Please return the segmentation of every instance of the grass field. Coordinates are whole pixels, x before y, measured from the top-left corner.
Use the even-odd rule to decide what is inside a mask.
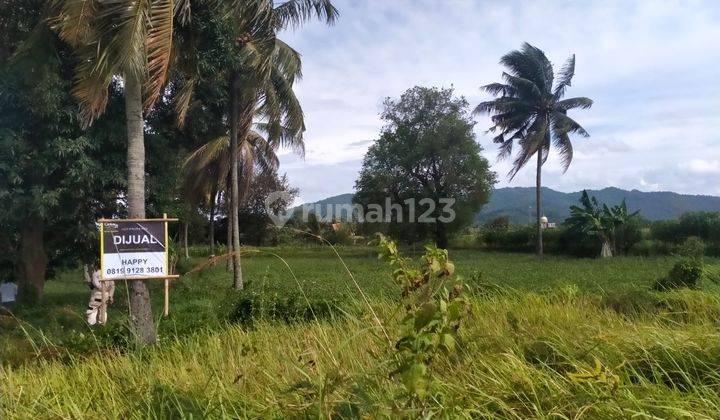
[[[40,308],[15,308],[15,317],[0,316],[3,341],[0,345],[0,408],[4,418],[108,417],[113,418],[224,417],[414,417],[432,415],[468,417],[649,418],[720,418],[720,335],[717,328],[720,306],[716,285],[704,284],[702,290],[650,291],[651,282],[668,272],[674,258],[618,258],[603,260],[550,257],[541,262],[531,255],[487,253],[461,249],[450,253],[459,274],[471,287],[471,311],[459,333],[462,339],[456,356],[438,361],[432,395],[421,404],[409,403],[400,384],[389,376],[394,350],[374,325],[346,266],[393,338],[397,335],[397,290],[390,280],[390,268],[377,259],[375,248],[353,247],[339,249],[341,260],[328,247],[270,248],[249,252],[243,261],[248,290],[238,294],[229,290],[230,279],[222,263],[176,282],[171,293],[171,317],[159,320],[160,346],[149,349],[134,349],[127,341],[125,288],[119,286],[108,326],[91,329],[84,324],[83,312],[89,292],[77,272],[66,272],[47,284],[47,299]],[[306,301],[327,302],[341,309],[305,321],[285,319],[277,312],[302,306]],[[253,324],[229,322],[238,309],[252,307]],[[156,314],[161,311],[161,284],[153,284]],[[203,263],[204,257],[197,255],[181,265],[184,270]]]

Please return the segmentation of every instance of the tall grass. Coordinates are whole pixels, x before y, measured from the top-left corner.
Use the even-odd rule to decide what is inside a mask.
[[[110,418],[229,417],[302,417],[359,416],[412,417],[434,415],[451,417],[510,418],[547,417],[570,418],[718,418],[720,414],[720,339],[714,317],[713,302],[697,303],[691,315],[684,317],[662,311],[629,315],[606,304],[601,297],[567,288],[556,293],[543,294],[496,291],[472,298],[472,312],[461,331],[460,356],[440,362],[433,395],[421,413],[404,406],[402,390],[388,375],[391,350],[370,317],[341,315],[331,320],[291,324],[262,321],[250,332],[232,324],[219,331],[205,331],[156,348],[122,354],[110,352],[66,361],[41,361],[35,364],[0,368],[0,407],[5,418],[81,418],[99,416]],[[397,303],[385,300],[372,303],[380,318],[389,319]],[[391,322],[387,324],[391,337],[397,334]],[[600,374],[592,374],[600,364]]]

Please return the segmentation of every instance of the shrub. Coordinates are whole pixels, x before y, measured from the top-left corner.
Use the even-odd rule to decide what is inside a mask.
[[[489,249],[516,252],[531,252],[534,248],[534,241],[535,235],[533,226],[515,226],[506,230],[490,229],[483,229],[480,234],[482,235],[483,241]]]
[[[507,216],[500,216],[486,222],[483,226],[484,229],[490,230],[503,231],[507,231],[510,227],[509,220]]]
[[[677,250],[677,254],[685,257],[696,258],[704,257],[706,246],[702,239],[696,236],[690,236],[680,245]]]
[[[324,234],[324,238],[329,242],[334,245],[353,245],[353,235],[352,231],[350,227],[347,223],[339,223],[336,229],[331,227],[332,228],[327,229],[327,233]]]
[[[435,372],[435,363],[438,359],[454,357],[459,339],[459,329],[469,308],[469,304],[464,295],[465,285],[457,283],[448,291],[448,281],[454,274],[455,266],[449,259],[447,250],[430,245],[425,245],[425,253],[418,264],[410,258],[403,257],[398,250],[396,243],[381,235],[379,246],[379,258],[387,261],[394,270],[393,277],[395,284],[402,288],[403,304],[406,314],[400,323],[401,335],[394,347],[397,351],[394,363],[395,369],[389,376],[400,378],[412,402],[424,400],[436,382],[433,377]]]
[[[580,257],[596,257],[600,252],[601,245],[597,238],[583,233],[577,230],[568,228],[564,226],[557,231],[559,231],[558,246],[558,252],[565,254]]]
[[[642,240],[643,234],[643,229],[642,227],[644,222],[638,217],[634,217],[629,219],[627,223],[621,226],[616,229],[616,238],[615,242],[616,248],[616,253],[619,254],[627,255],[633,247],[635,245]]]
[[[659,240],[653,239],[643,239],[632,246],[632,247],[629,251],[629,255],[645,256],[662,255],[666,255],[670,254],[671,250],[671,246],[667,243]]]
[[[651,227],[651,232],[652,238],[668,242],[678,243],[692,236],[696,236],[708,242],[716,242],[720,241],[720,212],[691,212],[682,214],[678,220],[673,220],[654,222]]]
[[[687,258],[679,261],[675,264],[666,277],[657,280],[652,288],[659,290],[666,290],[686,287],[691,289],[695,289],[699,287],[702,279],[704,270],[702,261],[695,258]]]
[[[316,320],[329,319],[339,315],[345,312],[340,308],[341,302],[335,299],[306,298],[298,295],[282,296],[275,294],[271,295],[255,292],[247,292],[230,302],[230,309],[228,315],[229,321],[246,326],[252,326],[254,321],[261,320],[278,321],[286,323],[304,322]]]
[[[639,316],[657,313],[660,305],[658,297],[652,292],[648,290],[632,290],[628,291],[610,293],[604,296],[601,302],[601,306],[611,309],[619,314],[630,317]]]

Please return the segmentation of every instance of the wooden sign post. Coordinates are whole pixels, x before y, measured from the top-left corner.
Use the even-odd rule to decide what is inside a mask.
[[[164,294],[164,316],[169,315],[169,282],[181,276],[169,273],[169,253],[168,222],[173,222],[179,219],[169,219],[165,214],[162,219],[99,219],[100,229],[100,282],[124,280],[142,280],[161,279],[165,281]],[[104,316],[106,297],[103,287],[101,312]]]

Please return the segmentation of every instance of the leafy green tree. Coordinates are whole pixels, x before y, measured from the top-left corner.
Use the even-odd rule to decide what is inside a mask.
[[[270,194],[277,191],[285,191],[288,195],[277,199],[268,204],[273,213],[278,214],[286,212],[289,206],[298,194],[298,190],[290,186],[286,175],[279,175],[276,167],[269,167],[264,169],[256,167],[251,174],[242,175],[252,177],[248,184],[252,186],[241,194],[242,199],[239,213],[240,217],[240,233],[244,243],[259,245],[277,245],[278,237],[278,230],[273,227],[267,210],[266,201]]]
[[[513,51],[501,57],[501,63],[509,70],[503,73],[504,83],[494,83],[481,87],[485,91],[499,98],[481,103],[474,109],[476,114],[491,113],[492,125],[488,131],[498,134],[493,138],[494,142],[500,145],[499,159],[511,157],[515,143],[519,146],[509,176],[511,180],[536,154],[536,209],[537,253],[542,257],[543,251],[541,218],[542,214],[541,195],[541,169],[548,157],[553,144],[560,153],[564,170],[568,169],[573,157],[573,148],[569,135],[578,134],[585,137],[589,136],[585,129],[568,115],[568,111],[576,108],[587,109],[594,103],[586,97],[562,99],[573,78],[575,71],[575,55],[569,58],[556,79],[553,72],[553,66],[541,50],[525,42],[520,50]]]
[[[471,223],[476,213],[487,200],[495,180],[495,174],[489,170],[488,161],[480,155],[481,147],[476,141],[473,130],[474,124],[468,113],[468,102],[463,98],[453,97],[453,89],[415,87],[406,91],[398,100],[386,99],[382,118],[386,124],[375,143],[368,149],[356,187],[355,202],[363,206],[366,229],[370,221],[371,203],[386,208],[386,199],[393,207],[400,207],[402,220],[389,207],[390,214],[383,214],[381,219],[386,222],[376,225],[390,234],[412,241],[433,235],[438,247],[446,248],[450,235]],[[411,218],[419,218],[425,211],[433,223],[415,223]],[[446,199],[455,200],[451,207],[454,217],[448,211]],[[407,200],[415,200],[415,214],[410,214],[414,210]]]
[[[44,2],[15,2],[0,18],[0,35],[3,45],[0,58],[0,177],[0,251],[2,264],[13,270],[12,274],[18,281],[21,301],[35,301],[42,298],[48,271],[60,265],[74,265],[78,260],[90,263],[97,238],[96,218],[110,216],[122,210],[117,203],[117,197],[124,188],[122,158],[116,151],[122,147],[122,138],[115,134],[123,128],[110,119],[103,120],[93,130],[83,131],[76,111],[77,107],[69,93],[72,82],[72,63],[70,51],[43,23]],[[118,108],[117,88],[109,93],[111,107]]]
[[[639,213],[639,211],[629,213],[624,199],[621,204],[609,208],[606,204],[600,205],[595,197],[590,197],[584,189],[580,200],[581,206],[570,206],[570,216],[565,222],[570,228],[588,235],[596,236],[602,244],[601,253],[602,258],[612,257],[616,247],[616,241],[619,229],[629,224]]]

